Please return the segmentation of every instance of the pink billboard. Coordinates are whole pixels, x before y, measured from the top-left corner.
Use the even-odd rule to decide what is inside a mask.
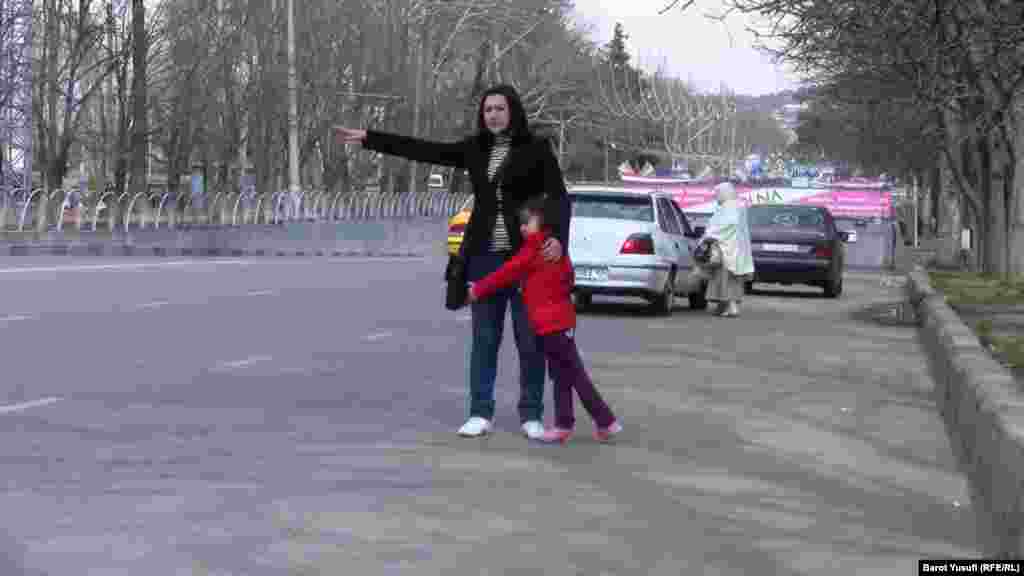
[[[741,185],[737,187],[741,201],[745,204],[802,204],[826,207],[835,217],[876,218],[891,218],[893,213],[891,192],[876,186],[855,187],[853,182],[841,182],[833,186],[809,188],[779,187],[753,187]],[[713,213],[715,201],[714,183],[693,183],[651,186],[653,185],[636,183],[630,187],[655,189],[672,193],[679,206],[686,212],[702,214]]]

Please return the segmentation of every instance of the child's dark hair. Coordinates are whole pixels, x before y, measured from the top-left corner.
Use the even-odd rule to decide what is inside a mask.
[[[525,217],[532,216],[536,216],[539,218],[542,228],[546,227],[545,219],[546,205],[546,198],[542,195],[529,198],[523,205],[520,210],[520,214]]]

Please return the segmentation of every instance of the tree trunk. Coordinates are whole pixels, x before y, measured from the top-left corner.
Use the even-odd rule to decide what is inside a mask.
[[[47,48],[44,60],[47,116],[45,122],[47,126],[46,135],[47,141],[44,147],[44,168],[42,172],[45,179],[44,185],[48,190],[57,187],[61,184],[53,180],[55,159],[57,152],[57,129],[58,125],[57,110],[57,98],[60,88],[58,84],[59,78],[59,41],[60,27],[57,0],[49,0],[46,4],[46,16],[47,29],[46,38]]]
[[[975,219],[978,225],[974,226],[972,243],[977,252],[984,272],[1000,275],[1003,271],[1003,250],[1004,242],[1002,233],[1006,227],[1003,223],[1002,196],[992,185],[991,175],[992,161],[990,151],[991,137],[986,135],[969,137],[965,147],[965,165],[971,168],[965,172],[966,179],[970,180],[981,201],[980,212]]]
[[[110,142],[110,134],[108,112],[108,99],[110,96],[110,86],[109,77],[103,80],[103,86],[100,93],[100,107],[99,111],[100,131],[100,148],[96,160],[98,167],[96,174],[95,190],[98,194],[102,194],[106,187],[109,168],[110,152],[111,147]]]
[[[123,67],[119,77],[118,90],[118,111],[117,115],[118,125],[115,153],[115,166],[114,170],[115,186],[115,193],[119,195],[125,190],[128,170],[128,155],[130,150],[129,113],[127,106],[127,78]]]
[[[1016,109],[1012,117],[1014,124],[1014,143],[1012,153],[1007,157],[1008,168],[1012,167],[1011,173],[1005,178],[1005,184],[1011,188],[1013,213],[1012,228],[1009,239],[1010,245],[1008,252],[1010,261],[1010,267],[1011,274],[1018,275],[1024,274],[1024,95],[1018,95]]]
[[[954,265],[958,260],[959,241],[962,225],[960,210],[960,197],[952,163],[948,156],[944,154],[940,162],[940,200],[941,207],[939,225],[939,234],[941,241],[937,257],[942,264],[950,266]]]
[[[145,21],[145,0],[132,0],[132,33],[133,37],[132,56],[132,125],[131,148],[131,182],[129,190],[132,195],[146,191],[146,177],[148,153],[148,110],[147,69],[148,41]]]
[[[1006,176],[1009,171],[1008,163],[1010,159],[1000,135],[993,133],[987,137],[987,164],[985,174],[987,181],[988,192],[991,196],[990,207],[992,214],[989,233],[991,235],[990,244],[997,253],[990,256],[993,266],[989,271],[1005,278],[1012,274],[1010,258],[1011,240],[1010,235],[1015,217],[1012,201],[1013,197],[1012,188],[1008,187]]]

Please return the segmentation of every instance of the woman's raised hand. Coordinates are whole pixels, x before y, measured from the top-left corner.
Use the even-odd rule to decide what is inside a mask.
[[[365,141],[366,135],[366,130],[352,129],[340,126],[335,126],[334,128],[337,139],[339,143],[344,144],[357,143],[361,144]]]

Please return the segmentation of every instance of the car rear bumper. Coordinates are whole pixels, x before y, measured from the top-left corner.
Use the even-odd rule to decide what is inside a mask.
[[[659,293],[664,289],[671,267],[666,264],[624,265],[607,266],[599,264],[583,263],[573,263],[577,267],[593,267],[606,268],[608,272],[607,280],[576,279],[575,284],[575,291],[604,295],[645,297]]]
[[[832,261],[828,259],[814,258],[801,258],[754,255],[754,280],[761,282],[789,282],[800,283],[821,282],[827,280],[830,276],[832,268]]]

